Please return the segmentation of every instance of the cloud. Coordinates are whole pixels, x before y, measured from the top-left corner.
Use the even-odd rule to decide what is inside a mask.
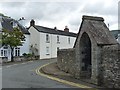
[[[116,8],[118,8],[117,3],[118,2],[114,3],[114,1],[115,0],[111,1],[111,3],[108,3],[108,4],[104,2],[99,2],[92,4],[88,4],[87,2],[86,6],[85,4],[83,9],[82,12],[94,14],[107,15],[117,15],[117,13],[118,9]],[[115,5],[117,6],[114,6]]]
[[[15,8],[21,7],[26,4],[24,3],[26,2],[13,2],[15,3],[11,2],[1,2],[0,6],[1,4],[1,8],[2,7]]]
[[[23,0],[20,2],[8,2],[0,3],[0,9],[1,13],[2,13],[11,17],[18,20],[19,18],[24,17],[25,17],[26,21],[26,25],[30,25],[28,24],[31,19],[35,19],[36,23],[36,24],[45,26],[52,27],[57,26],[59,30],[60,29],[64,29],[64,26],[67,25],[70,29],[71,31],[76,32],[77,32],[80,25],[82,19],[82,15],[87,15],[102,16],[105,20],[105,22],[110,24],[111,26],[113,25],[115,26],[117,22],[117,18],[118,14],[117,13],[118,1],[112,0],[90,0],[92,1],[86,0],[82,0],[78,2],[54,2],[56,1],[50,2],[38,2],[40,1],[34,2],[35,1],[29,2],[24,2]]]

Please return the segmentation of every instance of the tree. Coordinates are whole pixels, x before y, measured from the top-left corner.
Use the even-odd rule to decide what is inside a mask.
[[[18,46],[22,46],[23,45],[22,41],[25,41],[25,37],[23,33],[21,32],[23,31],[19,31],[21,30],[17,27],[12,30],[9,30],[3,29],[2,34],[2,45],[5,46],[3,45],[8,46],[9,46],[11,50],[11,62],[15,61],[13,60],[13,56],[14,48]]]

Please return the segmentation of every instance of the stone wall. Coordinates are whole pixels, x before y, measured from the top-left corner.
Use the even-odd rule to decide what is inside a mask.
[[[111,46],[107,46],[103,47],[102,58],[102,74],[101,74],[103,77],[102,81],[104,86],[106,87],[113,88],[120,88],[120,45],[113,45]]]
[[[98,77],[98,81],[99,85],[104,86],[108,88],[120,88],[120,45],[110,45],[102,47],[101,53],[103,54],[100,55],[102,60],[103,61],[99,62],[98,73],[99,74]],[[78,67],[77,64],[79,62],[76,62],[76,58],[75,55],[76,57],[75,49],[61,49],[63,50],[59,50],[58,53],[57,62],[59,69],[66,72],[71,74],[71,76],[72,74],[74,78],[76,78],[76,74],[80,73],[78,72],[80,71],[76,68]]]
[[[67,72],[65,73],[69,73],[73,75],[74,75],[76,70],[75,69],[75,49],[62,49],[58,51],[57,54],[58,58],[57,56],[57,64],[60,70]]]
[[[15,56],[14,58],[14,62],[25,61],[34,60],[38,60],[39,59],[39,55],[37,56],[33,56],[29,57],[23,56]],[[5,63],[9,62],[7,58],[8,57],[0,57],[0,63]]]

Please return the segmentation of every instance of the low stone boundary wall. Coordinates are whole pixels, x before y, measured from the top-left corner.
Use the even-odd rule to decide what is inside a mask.
[[[69,73],[73,75],[76,73],[74,73],[75,69],[75,64],[74,66],[75,62],[75,49],[71,48],[73,49],[64,49],[58,50],[57,55],[57,64],[60,70],[65,71],[67,73]]]
[[[104,86],[111,88],[120,88],[120,45],[113,45],[111,46],[107,46],[103,47],[102,58],[103,62],[102,60],[102,72],[103,80],[102,81]]]
[[[14,58],[14,62],[25,61],[34,60],[38,60],[39,59],[39,55],[37,56],[33,56],[29,57],[23,56],[15,56]],[[1,59],[0,57],[0,62],[3,63],[9,62],[7,58],[8,57],[2,57]]]
[[[104,46],[102,49],[101,53],[101,57],[102,59],[100,64],[99,65],[99,75],[98,79],[101,86],[103,86],[107,88],[120,88],[120,45],[107,45],[109,46]],[[63,50],[59,50],[57,54],[58,58],[57,56],[57,64],[60,70],[67,72],[65,73],[70,73],[75,79],[76,77],[76,75],[74,74],[78,73],[76,65],[77,65],[76,62],[77,64],[76,60],[75,55],[76,57],[75,50],[76,49],[61,49]]]

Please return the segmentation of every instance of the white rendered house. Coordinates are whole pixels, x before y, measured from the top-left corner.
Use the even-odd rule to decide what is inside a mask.
[[[57,50],[59,49],[63,49],[72,48],[76,39],[77,34],[70,32],[69,31],[69,30],[66,26],[64,30],[65,31],[60,30],[59,31],[56,27],[52,29],[52,28],[45,27],[41,26],[35,25],[35,21],[33,20],[31,20],[29,29],[30,35],[30,47],[31,47],[30,49],[31,53],[38,55],[40,55],[40,59],[52,58],[56,58],[57,56]]]
[[[29,38],[30,34],[27,29],[23,26],[17,21],[11,18],[6,17],[2,17],[1,15],[0,22],[0,30],[2,34],[2,30],[3,28],[9,30],[13,30],[14,27],[19,27],[19,28],[23,33],[26,38],[25,37],[25,41],[23,41],[23,46],[19,46],[15,48],[14,49],[14,56],[22,56],[24,52],[25,53],[29,53]],[[1,46],[0,49],[0,58],[8,58],[8,61],[12,61],[10,59],[11,55],[11,51],[9,47],[10,46]]]

